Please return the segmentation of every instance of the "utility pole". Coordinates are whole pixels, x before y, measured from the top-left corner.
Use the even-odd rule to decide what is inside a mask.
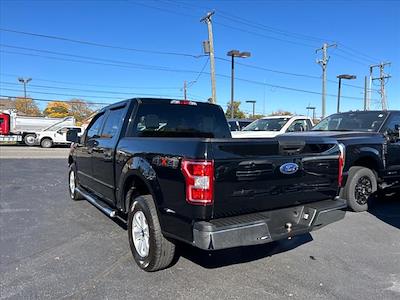
[[[391,62],[382,62],[380,63],[375,65],[371,65],[370,68],[371,79],[372,81],[376,80],[380,80],[380,88],[381,100],[382,110],[387,110],[388,108],[386,95],[385,90],[385,83],[386,85],[385,79],[388,79],[392,76],[384,74],[384,67],[391,64]],[[379,67],[379,77],[373,78],[372,76],[373,72],[373,68],[376,68],[374,67]]]
[[[322,118],[324,118],[326,114],[326,70],[329,59],[329,57],[327,54],[327,49],[331,47],[336,47],[337,45],[336,44],[332,44],[330,45],[326,43],[325,42],[321,48],[316,50],[316,54],[318,51],[322,51],[322,59],[317,60],[316,62],[321,65],[323,73],[322,80]]]
[[[213,38],[212,23],[211,19],[212,15],[216,12],[208,12],[206,16],[201,19],[200,22],[204,22],[207,24],[208,30],[208,47],[210,60],[211,76],[212,95],[211,99],[211,103],[216,103],[216,92],[215,71],[215,66],[214,47]]]
[[[185,79],[184,84],[183,90],[184,92],[184,100],[187,100],[187,83]]]

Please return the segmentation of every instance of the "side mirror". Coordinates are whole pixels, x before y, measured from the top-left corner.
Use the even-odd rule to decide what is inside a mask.
[[[78,137],[78,131],[74,129],[70,129],[69,131],[68,129],[66,136],[66,140],[73,143],[79,143],[80,141],[80,137]]]

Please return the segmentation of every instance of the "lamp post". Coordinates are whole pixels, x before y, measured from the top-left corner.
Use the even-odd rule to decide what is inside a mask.
[[[253,107],[253,114],[252,115],[254,119],[255,113],[255,105],[256,101],[254,100],[247,100],[246,103],[252,103]]]
[[[23,84],[24,88],[24,97],[26,100],[26,87],[27,83],[28,83],[33,79],[31,78],[24,78],[20,77],[19,79],[18,77],[18,81]]]
[[[305,108],[309,111],[310,110],[314,111],[313,112],[313,118],[312,116],[313,119],[313,123],[315,119],[315,111],[316,107],[310,106],[309,106]]]
[[[338,91],[337,108],[337,113],[341,112],[340,111],[340,105],[341,87],[341,80],[344,79],[350,80],[355,79],[356,79],[356,75],[341,74],[343,75],[338,75],[337,77],[339,80],[338,87]]]
[[[231,118],[234,118],[233,103],[234,105],[234,58],[237,57],[243,58],[247,58],[251,56],[250,52],[241,52],[238,50],[232,50],[228,52],[227,51],[227,56],[230,56],[231,58]]]

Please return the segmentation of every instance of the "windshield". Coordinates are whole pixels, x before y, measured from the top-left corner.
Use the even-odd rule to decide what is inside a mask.
[[[383,112],[351,112],[349,113],[335,114],[328,117],[322,120],[319,124],[315,126],[312,130],[317,131],[362,131],[377,132],[387,117],[387,113]]]
[[[243,131],[280,131],[285,124],[287,123],[290,118],[291,117],[279,118],[263,119],[259,119],[253,122],[244,128]]]

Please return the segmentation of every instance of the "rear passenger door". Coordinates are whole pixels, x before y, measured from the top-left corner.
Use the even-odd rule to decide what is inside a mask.
[[[92,159],[92,164],[94,184],[94,189],[103,199],[111,204],[115,203],[115,171],[114,167],[115,163],[115,149],[118,142],[122,126],[126,115],[127,105],[126,103],[121,106],[111,107],[106,113],[104,125],[99,137],[96,138],[96,147],[93,148]]]
[[[392,172],[397,172],[397,175],[400,176],[400,140],[398,137],[396,140],[392,140],[388,142],[387,146],[388,148],[387,165],[387,169],[391,174],[396,175],[396,174]],[[390,132],[394,133],[395,131],[395,127],[396,125],[400,125],[400,114],[394,114],[390,119],[387,126],[386,131],[386,132]]]

